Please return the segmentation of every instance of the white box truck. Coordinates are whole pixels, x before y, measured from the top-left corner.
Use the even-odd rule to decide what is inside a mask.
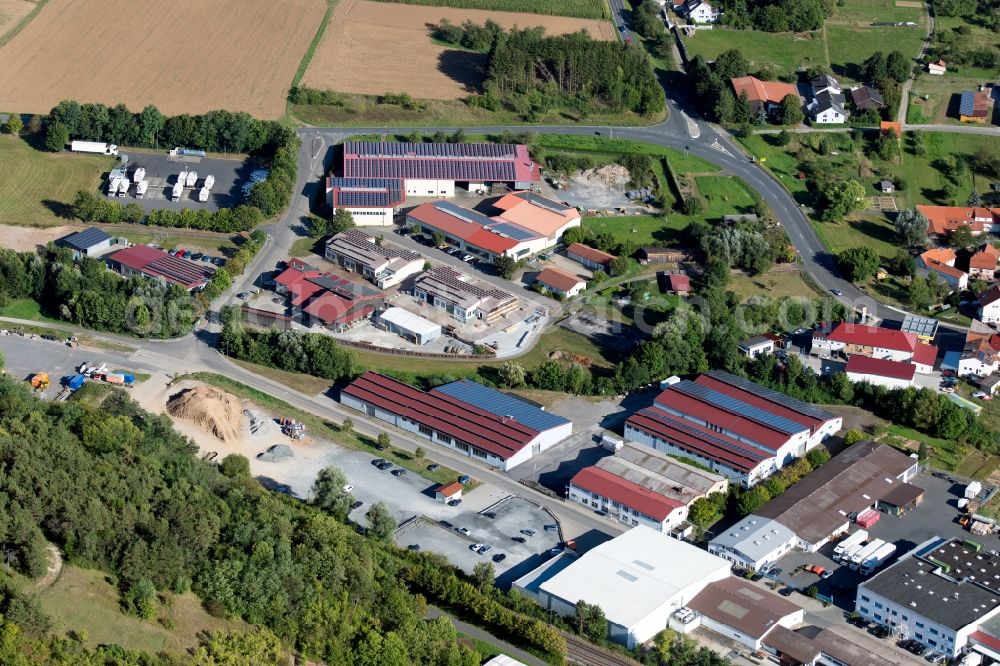
[[[859,569],[859,573],[866,576],[870,575],[890,558],[896,552],[896,544],[886,543],[877,551],[866,559],[861,565]]]
[[[171,198],[174,200],[178,200],[182,197],[183,189],[182,183],[178,182],[173,185]]]
[[[849,566],[851,570],[858,570],[862,562],[863,562],[881,548],[886,543],[880,539],[874,539],[861,549],[854,554],[850,559]]]
[[[119,181],[118,192],[118,197],[123,198],[126,196],[130,185],[128,178],[124,178]]]
[[[116,177],[114,177],[109,180],[107,195],[110,197],[116,196],[119,187],[120,179]]]
[[[205,188],[210,189],[214,186],[215,180],[214,175],[208,175],[205,177],[204,186]]]
[[[189,187],[194,187],[196,184],[198,175],[196,171],[191,171],[187,173],[186,186]]]
[[[73,140],[70,145],[70,151],[108,155],[118,155],[118,149],[117,145],[100,142]]]
[[[852,546],[856,545],[860,545],[866,542],[868,538],[868,534],[866,530],[857,530],[852,534],[843,539],[835,546],[833,554],[833,560],[838,561],[844,552]]]
[[[146,172],[143,167],[138,167],[133,174],[133,182],[137,184],[144,180]]]
[[[841,564],[846,565],[850,562],[851,557],[865,547],[865,544],[854,544],[843,551],[839,557],[840,558],[835,557],[834,560]]]
[[[138,199],[143,199],[146,191],[148,187],[148,181],[144,180],[140,180],[136,185],[136,192],[135,197]]]
[[[185,187],[187,179],[188,171],[182,171],[178,176],[177,182],[181,187]]]
[[[199,202],[208,202],[210,192],[208,188],[202,187],[199,192],[198,199]]]

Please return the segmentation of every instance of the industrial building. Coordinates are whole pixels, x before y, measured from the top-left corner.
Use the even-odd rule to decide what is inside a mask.
[[[386,178],[347,178],[327,177],[326,184],[327,203],[333,213],[340,209],[344,209],[351,213],[357,226],[393,226],[395,212],[405,201],[401,180]]]
[[[721,533],[708,544],[708,551],[731,562],[736,568],[761,570],[764,566],[775,562],[793,549],[796,539],[795,533],[777,521],[751,514],[731,528]]]
[[[203,264],[197,263],[173,256],[162,250],[144,245],[134,245],[106,255],[105,260],[109,267],[125,277],[139,275],[177,285],[188,291],[202,288],[211,278],[214,271]]]
[[[869,357],[855,354],[850,356],[845,369],[848,379],[852,382],[865,382],[890,389],[899,388],[905,388],[913,385],[916,367],[913,363]]]
[[[715,539],[709,546],[712,550],[729,552],[731,560],[751,563],[763,561],[759,547],[772,544],[787,543],[786,551],[792,548],[808,552],[815,552],[835,536],[847,532],[852,516],[874,507],[885,498],[892,499],[897,493],[896,488],[912,486],[909,482],[918,472],[919,464],[917,460],[887,445],[867,441],[854,444],[812,472]],[[788,531],[766,524],[768,520],[784,526]],[[794,540],[788,536],[789,530],[794,536]],[[761,538],[771,533],[770,539]]]
[[[380,326],[418,345],[424,345],[440,337],[442,333],[441,326],[422,317],[398,307],[389,307],[378,315],[377,322]]]
[[[688,603],[687,607],[698,613],[693,622],[681,625],[684,634],[700,626],[713,631],[752,650],[760,650],[766,637],[777,627],[791,628],[802,624],[805,612],[803,608],[747,580],[730,576],[721,580],[710,583]]]
[[[662,532],[669,532],[686,519],[691,504],[696,500],[717,492],[726,492],[728,485],[726,478],[683,463],[647,446],[624,444],[614,455],[602,458],[593,466],[585,468],[574,476],[567,489],[567,499],[605,513],[621,522],[632,525],[642,524]]]
[[[521,259],[541,253],[557,244],[566,230],[580,225],[581,219],[579,210],[540,196],[532,192],[514,192],[503,197],[492,204],[500,211],[499,215],[489,216],[477,211],[461,207],[449,201],[435,201],[422,204],[408,211],[406,223],[410,227],[418,226],[427,235],[441,234],[448,244],[490,261],[499,256]]]
[[[792,630],[783,626],[778,626],[768,633],[762,644],[763,649],[778,658],[782,665],[820,666],[840,666],[846,664],[853,666],[912,666],[916,663],[911,655],[902,656],[900,652],[891,653],[884,649],[879,649],[880,643],[876,639],[836,626],[822,628],[812,625],[806,625]]]
[[[292,316],[308,327],[318,325],[336,332],[343,332],[369,317],[384,306],[384,297],[378,292],[361,284],[351,282],[341,277],[321,271],[299,260],[293,259],[288,267],[275,278],[275,291],[287,297]]]
[[[515,397],[467,380],[462,380],[424,391],[383,375],[368,371],[341,390],[340,399],[342,404],[451,449],[491,466],[507,471],[563,440],[572,433],[572,422]]]
[[[448,266],[438,266],[420,275],[415,282],[414,297],[446,312],[462,323],[476,318],[489,324],[516,310],[519,304],[518,299],[509,293],[486,283],[481,283]]]
[[[461,185],[469,190],[484,193],[496,186],[501,186],[511,189],[529,189],[541,180],[540,167],[530,157],[526,145],[482,143],[430,143],[350,141],[343,144],[343,177],[347,179],[388,179],[400,181],[400,191],[403,196],[429,197],[454,197],[456,185]]]
[[[611,540],[594,547],[578,558],[566,557],[553,558],[513,583],[513,588],[536,601],[544,608],[564,616],[573,616],[579,600],[602,607],[608,622],[608,637],[631,648],[650,639],[666,627],[672,613],[685,606],[710,584],[729,577],[729,563],[691,544],[675,539],[641,524]]]
[[[74,258],[78,260],[84,256],[89,257],[99,256],[111,248],[116,239],[97,227],[88,227],[87,229],[81,230],[55,240],[57,246],[69,248],[73,252]]]
[[[625,424],[625,438],[673,455],[688,456],[745,487],[750,487],[800,457],[840,430],[843,419],[827,411],[723,371],[711,371],[692,381],[684,380],[668,386],[656,399],[653,406],[643,409],[629,417]]]
[[[566,254],[568,258],[581,264],[586,268],[595,271],[600,270],[610,274],[610,263],[617,258],[613,255],[580,243],[572,243],[566,249]]]
[[[351,229],[332,236],[327,242],[325,248],[325,258],[346,270],[359,273],[383,290],[397,285],[407,278],[423,271],[424,259],[415,252],[401,248],[390,247],[376,243],[375,237],[359,229]]]
[[[938,351],[937,347],[920,341],[917,333],[874,326],[869,326],[842,321],[829,333],[818,331],[814,332],[812,340],[812,352],[822,351],[847,355],[860,355],[878,359],[913,363],[916,373],[927,374],[932,372]]]
[[[946,540],[936,537],[920,545],[893,565],[860,584],[857,591],[855,610],[863,617],[889,627],[901,638],[914,639],[949,658],[954,658],[969,649],[993,660],[1000,660],[1000,557],[985,551],[980,544],[968,541]]]

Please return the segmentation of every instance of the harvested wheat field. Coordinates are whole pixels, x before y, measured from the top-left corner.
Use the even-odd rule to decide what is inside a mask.
[[[27,0],[0,0],[0,39],[10,30],[15,27],[17,23],[35,8],[35,3]]]
[[[305,86],[349,93],[377,95],[389,92],[405,92],[416,98],[431,99],[455,99],[477,91],[484,75],[485,55],[436,44],[431,40],[428,27],[445,18],[456,24],[469,20],[480,25],[490,18],[505,28],[545,26],[547,34],[565,34],[585,29],[595,38],[610,40],[615,38],[613,26],[607,21],[520,13],[421,6],[357,0],[341,0],[303,80]]]
[[[303,56],[322,21],[326,6],[323,0],[243,0],[236,4],[218,0],[176,0],[172,2],[136,2],[129,0],[50,0],[34,19],[0,51],[0,108],[29,113],[46,113],[62,99],[113,104],[120,102],[137,111],[152,103],[167,115],[223,109],[248,112],[257,117],[274,119],[284,115],[286,93]]]
[[[239,398],[213,387],[200,385],[193,388],[187,388],[169,398],[166,408],[169,414],[175,418],[191,421],[200,428],[224,442],[233,442],[241,437],[243,414],[242,402]]]

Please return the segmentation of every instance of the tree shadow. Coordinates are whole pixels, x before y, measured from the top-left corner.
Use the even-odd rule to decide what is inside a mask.
[[[454,81],[462,85],[465,93],[477,93],[482,91],[482,84],[485,77],[487,58],[485,54],[474,52],[455,50],[445,50],[438,57],[437,69]]]
[[[49,199],[42,199],[41,204],[59,218],[68,219],[74,219],[72,205],[67,203]]]
[[[895,242],[894,231],[883,225],[879,225],[868,219],[857,219],[855,220],[849,220],[847,223],[850,227],[869,237],[891,244]]]

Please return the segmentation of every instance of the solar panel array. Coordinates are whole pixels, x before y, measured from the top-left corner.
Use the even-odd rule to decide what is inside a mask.
[[[153,272],[165,277],[187,284],[191,284],[206,281],[213,273],[196,264],[173,256],[167,255],[148,264],[144,270],[148,272]]]
[[[510,416],[516,421],[540,432],[570,423],[567,419],[547,412],[524,401],[469,380],[461,380],[437,387],[431,391],[444,394],[500,417]]]
[[[377,295],[378,293],[363,286],[352,282],[341,277],[326,273],[322,274],[322,275],[308,279],[308,281],[346,299],[351,300],[361,297]]]
[[[514,299],[512,294],[494,287],[486,289],[462,279],[462,274],[448,266],[440,266],[422,274],[421,279],[426,277],[435,279],[446,286],[469,293],[478,298],[490,297],[500,299]]]
[[[701,385],[686,380],[671,386],[669,390],[674,390],[718,408],[738,415],[755,422],[777,430],[787,435],[791,435],[802,431],[805,427],[782,417],[772,414],[727,395],[718,392]]]
[[[743,448],[731,442],[712,435],[682,421],[674,418],[658,409],[652,408],[646,408],[639,413],[697,439],[702,440],[739,456],[756,460],[762,460],[767,457],[765,453],[750,446]]]
[[[422,143],[400,142],[346,142],[344,149],[345,155],[356,155],[364,157],[377,157],[400,158],[409,156],[433,159],[461,158],[470,159],[491,159],[495,160],[514,159],[517,155],[517,146],[513,144],[471,143]]]
[[[960,100],[960,115],[972,116],[974,109],[974,93],[970,92],[962,92]]]
[[[374,253],[387,259],[402,258],[411,260],[420,258],[420,255],[414,251],[403,248],[395,248],[376,244],[369,235],[358,229],[350,229],[339,234],[331,240],[335,242],[338,241],[352,245],[361,251]]]
[[[837,418],[834,414],[821,408],[793,398],[787,395],[730,373],[716,370],[705,373],[709,376],[761,398],[770,401],[807,416],[821,420],[827,420]]]
[[[483,226],[493,224],[493,219],[476,211],[464,208],[447,201],[435,201],[432,205],[436,208],[466,222]]]
[[[532,192],[526,192],[517,193],[518,197],[535,205],[544,209],[561,214],[566,211],[568,207],[540,196]]]
[[[396,179],[382,178],[331,178],[329,184],[333,191],[334,206],[363,207],[392,207],[403,201],[400,181]]]
[[[84,250],[89,248],[110,238],[109,234],[101,229],[95,227],[91,227],[65,237],[64,242],[78,249]]]
[[[493,224],[490,228],[491,231],[498,232],[518,242],[540,237],[537,233],[532,232],[519,226],[509,223],[503,222],[501,223]]]
[[[446,180],[481,182],[516,182],[516,165],[510,161],[497,161],[453,159],[401,158],[360,157],[344,160],[344,171],[346,177]]]

